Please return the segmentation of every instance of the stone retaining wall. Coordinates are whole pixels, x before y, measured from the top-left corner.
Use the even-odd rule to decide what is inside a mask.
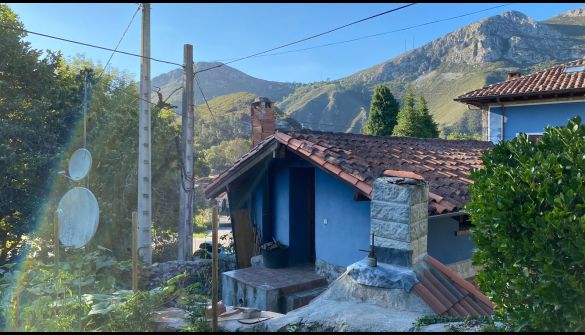
[[[165,285],[167,280],[186,271],[188,275],[185,285],[188,285],[198,281],[205,281],[210,282],[211,278],[211,259],[197,259],[192,261],[171,261],[160,263],[155,263],[151,266],[146,268],[140,273],[141,279],[146,278],[147,285],[147,289],[151,289],[157,287]],[[219,274],[226,271],[234,270],[236,267],[235,257],[232,255],[222,255],[219,259]]]

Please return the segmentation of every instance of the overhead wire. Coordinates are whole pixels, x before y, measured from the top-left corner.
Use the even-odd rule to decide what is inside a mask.
[[[158,62],[173,65],[183,68],[183,65],[178,63],[140,55],[124,51],[117,50],[97,45],[73,40],[52,35],[41,33],[35,32],[25,29],[2,24],[0,24],[1,28],[24,32],[29,34],[41,36],[62,41],[90,47],[122,54],[142,58],[147,59]]]
[[[347,40],[334,42],[329,43],[300,49],[290,50],[274,53],[258,55],[250,58],[263,57],[269,56],[280,55],[289,53],[306,51],[319,48],[335,45],[343,44],[380,36],[398,32],[412,29],[432,24],[451,20],[467,16],[472,15],[491,10],[514,4],[515,3],[508,3],[468,13],[447,18],[438,20],[431,21],[424,23],[407,27],[385,32],[363,36]],[[231,60],[236,58],[232,58],[228,59],[218,60],[218,62],[222,62]]]
[[[406,8],[414,5],[417,3],[411,3],[406,5],[382,12],[362,19],[340,26],[321,33],[316,34],[302,39],[279,46],[260,52],[250,55],[239,58],[229,62],[223,63],[201,70],[194,72],[196,74],[218,68],[228,64],[234,63],[243,60],[250,58],[273,51],[306,41],[347,27],[353,25],[384,15]]]
[[[206,97],[198,80],[194,74],[194,77],[195,81],[204,100],[208,110],[212,117],[215,123],[215,120],[216,122],[215,116],[210,107],[208,103],[208,101]]]
[[[99,80],[106,71],[113,57],[127,33],[133,22],[137,14],[140,10],[142,5],[138,5],[138,6],[131,19],[129,23],[123,33],[116,46],[111,54],[102,71],[98,77],[97,80]]]

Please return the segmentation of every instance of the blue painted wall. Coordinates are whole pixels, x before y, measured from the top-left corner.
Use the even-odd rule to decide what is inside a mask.
[[[273,229],[276,239],[282,243],[288,245],[289,243],[289,196],[290,180],[288,167],[275,168],[273,193],[274,215]]]
[[[370,201],[353,201],[354,190],[344,183],[319,169],[316,169],[315,182],[315,212],[316,258],[331,264],[342,266],[346,266],[366,257],[367,253],[359,251],[359,249],[368,249],[370,241]],[[328,223],[324,224],[324,219],[327,219]]]
[[[538,133],[542,132],[546,126],[553,126],[566,125],[569,119],[578,115],[585,121],[585,102],[576,102],[572,103],[544,104],[538,105],[516,106],[492,107],[490,109],[488,124],[490,128],[489,139],[494,143],[501,141],[502,113],[502,107],[504,110],[504,139],[509,140],[515,138],[519,132],[530,133]]]
[[[312,167],[312,165],[301,158],[293,157],[290,157],[273,162],[271,169],[274,180],[272,183],[270,192],[272,197],[273,209],[272,222],[268,222],[263,225],[271,224],[274,232],[275,238],[282,243],[288,245],[290,244],[290,204],[291,198],[290,189],[290,169],[296,167]],[[272,236],[264,236],[265,240],[272,241]]]
[[[459,222],[451,218],[435,219],[429,218],[427,244],[427,253],[445,264],[448,264],[468,259],[470,259],[473,251],[473,244],[469,235],[461,236],[454,236],[459,227]]]

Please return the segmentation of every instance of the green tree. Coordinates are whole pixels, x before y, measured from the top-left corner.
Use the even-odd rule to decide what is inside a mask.
[[[398,114],[397,120],[397,124],[392,134],[394,136],[405,136],[423,138],[434,138],[438,137],[439,133],[437,126],[428,110],[428,106],[424,97],[420,96],[417,106],[415,106],[415,102],[416,98],[414,92],[409,88],[403,100],[403,107]]]
[[[531,143],[526,135],[495,145],[492,151],[483,154],[483,168],[472,172],[471,177],[474,183],[469,186],[472,197],[466,208],[474,225],[470,234],[477,249],[473,256],[474,263],[482,266],[477,277],[479,286],[495,304],[497,314],[516,331],[581,331],[585,330],[585,201],[585,126],[577,116],[564,127],[546,127],[541,142]]]
[[[80,78],[70,71],[59,54],[48,51],[44,57],[42,52],[31,48],[29,43],[24,41],[25,33],[0,26],[0,264],[11,261],[17,254],[23,236],[39,224],[45,197],[51,184],[50,177],[55,173],[54,164],[61,153],[70,129],[79,118],[81,83]],[[0,25],[23,29],[23,25],[7,5],[0,4]]]
[[[413,91],[409,89],[403,99],[403,106],[400,110],[397,117],[397,123],[393,131],[392,136],[407,136],[416,137],[419,133],[419,120],[417,111],[415,107],[415,96]]]
[[[371,102],[369,115],[364,125],[362,130],[364,134],[382,136],[391,135],[396,124],[396,120],[399,109],[399,105],[389,89],[389,88],[384,85],[380,84],[375,86]]]
[[[429,112],[428,107],[426,100],[423,96],[420,96],[418,105],[417,109],[420,120],[421,132],[419,137],[428,138],[436,138],[439,136],[439,132],[438,127],[432,116]]]
[[[238,159],[248,152],[251,148],[250,140],[246,140],[238,138],[237,139],[224,141],[217,145],[205,150],[205,155],[207,163],[212,170],[212,172],[218,173],[228,168]]]

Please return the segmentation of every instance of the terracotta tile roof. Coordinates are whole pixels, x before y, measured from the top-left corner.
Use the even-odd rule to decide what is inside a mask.
[[[462,317],[467,316],[485,316],[493,314],[493,305],[486,296],[482,293],[472,284],[466,281],[444,265],[432,257],[427,255],[422,263],[416,266],[415,271],[420,282],[413,287],[415,291],[431,308],[436,313],[440,315],[458,316]]]
[[[501,98],[505,97],[510,99],[517,98],[539,97],[541,95],[567,93],[574,92],[585,93],[585,72],[581,71],[567,73],[563,73],[566,67],[585,65],[585,58],[561,65],[553,67],[528,75],[515,78],[502,82],[486,86],[464,94],[453,100],[465,103],[476,104],[487,103],[499,97]]]
[[[354,187],[370,198],[374,179],[384,175],[389,176],[423,179],[429,184],[429,214],[439,214],[461,209],[470,198],[466,186],[472,182],[468,177],[471,170],[482,166],[481,153],[493,145],[489,142],[462,140],[421,139],[417,138],[372,136],[356,134],[305,131],[278,131],[235,163],[231,168],[220,175],[205,191],[209,197],[220,190],[213,190],[240,164],[273,140],[283,144],[290,150],[305,158]]]

